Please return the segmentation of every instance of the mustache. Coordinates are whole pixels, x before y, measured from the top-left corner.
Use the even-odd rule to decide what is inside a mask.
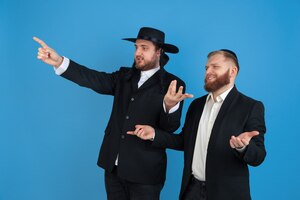
[[[143,59],[143,57],[141,56],[136,56],[135,59]]]
[[[205,76],[205,82],[207,82],[209,78],[215,78],[217,76],[213,75],[209,75]]]

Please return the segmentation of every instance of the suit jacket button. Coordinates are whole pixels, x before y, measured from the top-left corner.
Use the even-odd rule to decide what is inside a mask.
[[[131,100],[132,101],[136,100],[132,97]]]
[[[124,117],[127,119],[129,119],[129,116]]]
[[[121,138],[124,139],[125,139],[125,135],[121,135]]]

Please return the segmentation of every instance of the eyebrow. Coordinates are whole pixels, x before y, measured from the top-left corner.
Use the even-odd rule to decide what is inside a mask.
[[[139,44],[134,44],[134,46],[148,46],[146,47],[150,46],[146,44],[141,44],[137,45]]]
[[[220,64],[218,63],[211,63],[210,66],[220,66]],[[207,67],[209,65],[204,65]]]

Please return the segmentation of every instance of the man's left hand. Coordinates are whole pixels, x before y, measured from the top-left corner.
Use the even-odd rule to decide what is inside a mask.
[[[240,149],[242,149],[247,146],[252,138],[253,137],[259,135],[259,132],[257,131],[253,131],[249,132],[246,132],[242,133],[236,137],[237,136],[231,136],[230,143],[231,148]]]

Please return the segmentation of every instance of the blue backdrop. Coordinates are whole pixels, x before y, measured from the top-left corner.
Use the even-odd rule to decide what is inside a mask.
[[[298,0],[205,1],[159,0],[145,1],[87,0],[83,1],[59,0],[46,1],[28,0],[0,0],[0,61],[1,65],[0,82],[1,97],[0,102],[0,200],[80,200],[85,199],[94,200],[105,199],[103,172],[96,164],[99,148],[102,142],[103,132],[111,111],[112,97],[97,94],[90,90],[78,86],[55,75],[52,68],[36,59],[38,45],[31,39],[35,35],[44,40],[61,54],[92,68],[109,72],[115,71],[122,65],[131,66],[133,59],[134,45],[120,39],[126,37],[135,37],[141,26],[151,26],[165,31],[168,43],[174,43],[180,47],[180,54],[171,56],[167,69],[187,82],[187,91],[198,97],[204,95],[203,85],[204,69],[207,52],[222,48],[233,49],[239,57],[241,69],[237,81],[238,89],[248,95],[264,102],[266,109],[267,132],[266,137],[267,158],[263,164],[256,168],[251,168],[251,192],[254,200],[279,199],[300,199],[299,186],[300,170],[299,143],[300,137],[297,129],[300,97],[299,65],[300,23],[300,4]],[[167,179],[162,194],[162,199],[177,199],[180,186],[183,163],[182,152],[168,150],[168,164]],[[191,100],[187,100],[184,106],[183,123],[186,111]]]

